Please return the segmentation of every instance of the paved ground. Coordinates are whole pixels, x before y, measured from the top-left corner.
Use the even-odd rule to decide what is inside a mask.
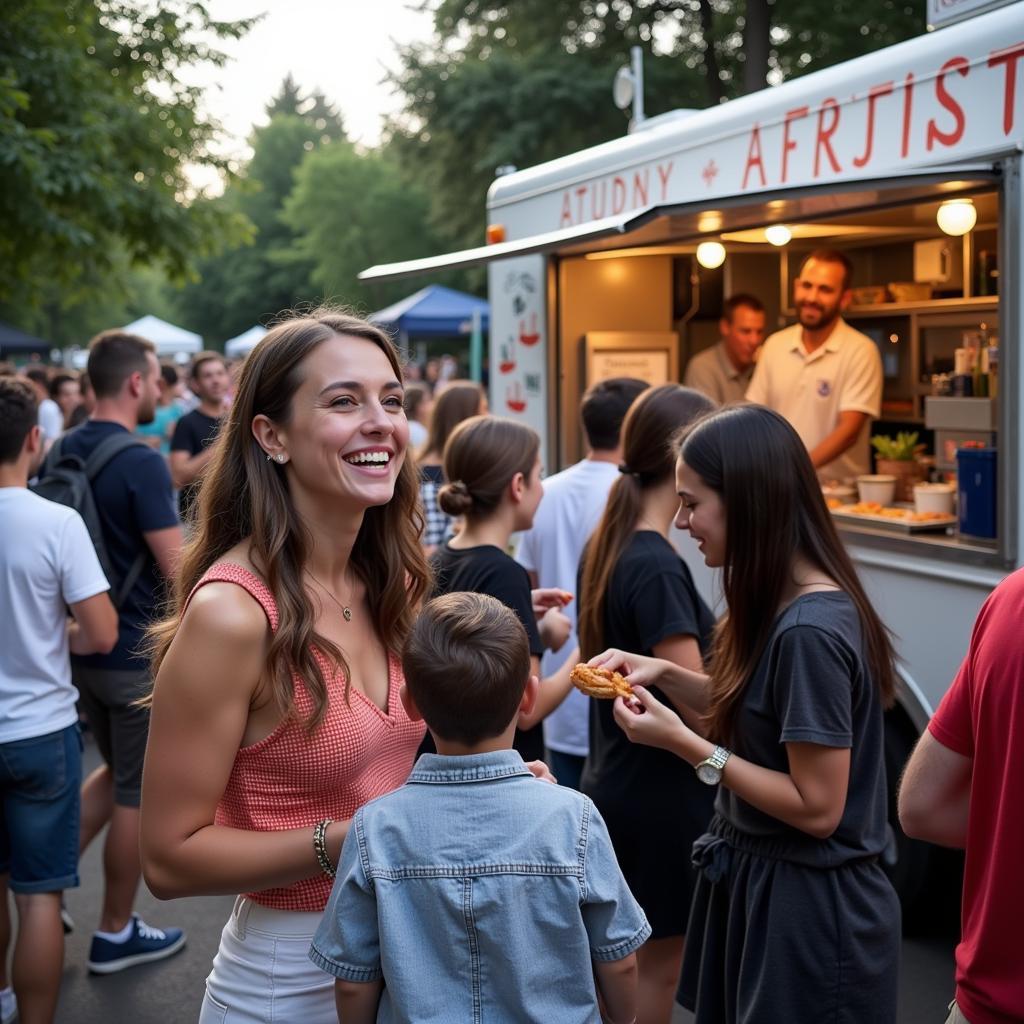
[[[201,898],[161,903],[144,891],[137,908],[149,923],[183,926],[189,934],[186,949],[170,960],[103,977],[90,976],[85,969],[90,931],[96,926],[101,880],[100,846],[97,842],[82,861],[82,887],[68,893],[68,905],[79,927],[69,938],[58,1018],[59,1024],[182,1024],[196,1021],[206,975],[232,902],[230,898]],[[899,1024],[942,1024],[952,987],[952,949],[955,942],[955,927],[947,921],[931,926],[924,935],[903,940]],[[693,1019],[690,1014],[678,1009],[672,1024],[687,1024]],[[87,743],[86,754],[88,771],[96,764],[95,748]]]

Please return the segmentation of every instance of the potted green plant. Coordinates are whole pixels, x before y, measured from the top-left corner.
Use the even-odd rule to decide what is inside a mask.
[[[895,493],[895,501],[913,502],[913,486],[925,478],[924,470],[916,457],[923,446],[918,444],[919,433],[900,431],[895,439],[887,435],[878,435],[871,438],[871,443],[876,452],[876,473],[896,476],[897,482]]]

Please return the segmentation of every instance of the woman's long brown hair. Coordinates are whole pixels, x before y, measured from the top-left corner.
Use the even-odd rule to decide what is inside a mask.
[[[252,561],[260,569],[278,607],[279,623],[271,641],[266,669],[275,700],[284,715],[294,714],[293,676],[299,675],[313,702],[306,726],[312,732],[323,721],[329,699],[323,666],[332,663],[345,674],[347,699],[351,674],[343,651],[316,630],[316,613],[303,583],[303,569],[309,553],[309,534],[290,500],[285,470],[269,460],[251,432],[252,419],[260,413],[279,425],[289,421],[293,396],[303,380],[303,362],[317,347],[335,335],[370,340],[386,355],[398,380],[402,379],[400,358],[387,336],[377,327],[352,315],[328,310],[288,319],[270,330],[245,360],[234,401],[214,447],[212,458],[200,488],[193,536],[183,550],[180,570],[173,589],[173,613],[150,629],[149,643],[154,679],[178,628],[188,597],[205,572],[238,543],[249,538]],[[423,523],[418,497],[418,472],[408,452],[389,503],[367,509],[351,553],[351,566],[365,586],[373,624],[387,651],[400,652],[428,586],[428,571],[419,541]]]
[[[681,443],[680,458],[722,501],[726,518],[726,551],[722,582],[728,610],[717,626],[711,661],[711,696],[706,718],[710,737],[729,743],[739,701],[768,644],[796,557],[801,556],[839,585],[855,605],[860,620],[867,663],[874,683],[878,686],[885,706],[891,705],[895,691],[894,659],[889,634],[871,605],[826,506],[807,449],[791,425],[779,414],[761,406],[747,405],[726,408],[697,423]]]
[[[619,559],[637,525],[645,491],[662,483],[673,475],[677,452],[673,439],[680,430],[715,408],[715,403],[697,391],[673,383],[644,392],[631,407],[624,421],[622,430],[623,458],[622,473],[612,486],[604,513],[596,530],[587,543],[582,559],[583,570],[578,601],[578,635],[582,658],[587,659],[604,650],[604,616],[610,582]]]
[[[471,381],[456,380],[447,384],[436,398],[431,412],[427,438],[416,454],[421,463],[426,455],[435,454],[442,459],[447,440],[460,423],[480,413],[483,402],[483,392],[479,384]]]

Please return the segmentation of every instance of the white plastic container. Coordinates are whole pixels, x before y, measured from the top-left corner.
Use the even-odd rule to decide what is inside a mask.
[[[898,478],[894,475],[882,474],[866,474],[857,477],[857,487],[860,501],[866,503],[876,503],[886,507],[893,503]]]
[[[954,502],[955,488],[952,484],[940,483],[921,483],[914,486],[915,512],[920,513],[938,513],[952,515],[954,511]]]
[[[826,500],[832,498],[839,500],[844,504],[849,504],[854,502],[857,498],[857,492],[856,488],[850,485],[842,484],[828,484],[822,486],[822,490],[823,496]]]

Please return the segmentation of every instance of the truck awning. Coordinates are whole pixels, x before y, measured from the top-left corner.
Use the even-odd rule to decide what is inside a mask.
[[[459,267],[478,265],[501,259],[561,249],[567,245],[605,238],[630,231],[647,217],[656,211],[657,207],[649,207],[639,211],[634,210],[615,216],[524,238],[486,245],[437,256],[389,264],[374,265],[358,274],[359,280],[390,280]]]
[[[991,189],[1001,176],[992,163],[963,164],[877,180],[850,181],[728,197],[709,204],[707,200],[669,206],[654,205],[609,217],[540,234],[421,259],[372,266],[358,274],[359,280],[374,281],[392,280],[537,253],[580,255],[607,247],[612,238],[616,245],[634,247],[717,238],[719,234],[776,223],[806,222],[928,199],[941,199]],[[714,228],[708,228],[708,214],[715,214]]]

